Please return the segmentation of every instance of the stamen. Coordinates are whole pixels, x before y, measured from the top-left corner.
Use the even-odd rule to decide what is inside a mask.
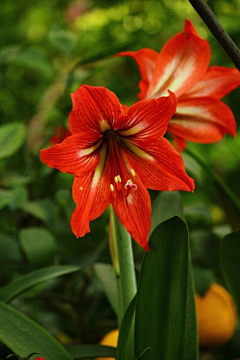
[[[114,188],[113,184],[110,184],[110,188],[111,192],[114,192]]]
[[[122,184],[121,186],[122,180],[120,176],[121,175],[116,175],[114,178],[114,182],[115,180],[117,190],[121,190]]]
[[[134,178],[136,175],[136,174],[134,170],[132,168],[130,171]]]

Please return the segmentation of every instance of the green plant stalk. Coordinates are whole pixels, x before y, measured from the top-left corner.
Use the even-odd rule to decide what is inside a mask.
[[[110,215],[109,238],[109,244],[111,256],[117,279],[117,283],[119,303],[118,319],[119,327],[120,329],[123,317],[127,309],[135,295],[137,291],[136,279],[135,272],[134,261],[132,247],[131,238],[126,230],[119,221],[113,210],[111,204],[109,209]]]
[[[185,153],[189,154],[192,158],[193,158],[202,166],[213,179],[216,184],[221,188],[231,201],[234,206],[239,213],[240,213],[240,200],[237,196],[231,189],[217,173],[209,167],[207,165],[197,154],[188,149],[185,149]]]

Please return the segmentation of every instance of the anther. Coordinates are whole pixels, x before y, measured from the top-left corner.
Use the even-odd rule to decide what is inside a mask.
[[[80,188],[79,186],[79,190],[82,191],[84,189],[82,185]]]
[[[130,171],[134,178],[136,175],[136,174],[134,170],[132,168]]]
[[[114,192],[114,188],[113,184],[110,184],[110,188],[111,192]]]

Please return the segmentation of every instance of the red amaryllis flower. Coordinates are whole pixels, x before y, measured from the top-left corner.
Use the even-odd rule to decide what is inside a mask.
[[[151,223],[150,217],[151,213],[150,197],[146,188],[161,190],[178,190],[193,191],[195,182],[186,174],[181,157],[164,137],[168,123],[176,109],[176,96],[170,92],[168,97],[141,101],[129,107],[121,105],[115,94],[102,87],[95,87],[83,85],[72,95],[73,107],[69,120],[69,125],[72,135],[62,142],[46,150],[41,150],[41,160],[49,166],[75,175],[73,186],[73,198],[77,206],[72,216],[71,223],[72,230],[77,237],[83,236],[90,231],[89,226],[89,221],[99,217],[105,209],[111,203],[119,219],[134,239],[147,250],[149,249],[147,238]]]
[[[138,95],[140,99],[155,98],[165,95],[168,89],[174,92],[178,98],[177,112],[170,121],[167,132],[174,138],[175,145],[178,150],[182,151],[186,145],[186,140],[199,143],[210,143],[215,142],[221,139],[225,133],[229,133],[234,137],[236,133],[236,125],[233,113],[228,106],[219,100],[220,99],[240,84],[240,74],[237,69],[220,67],[216,66],[209,67],[210,58],[211,54],[208,42],[200,38],[194,28],[190,21],[186,20],[184,31],[176,35],[167,42],[159,54],[151,49],[145,48],[138,51],[121,52],[115,56],[129,56],[135,59],[139,67],[142,79],[139,84],[140,92]]]

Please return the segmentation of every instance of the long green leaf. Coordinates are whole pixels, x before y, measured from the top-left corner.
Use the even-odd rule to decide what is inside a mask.
[[[150,239],[150,252],[145,254],[139,284],[137,299],[135,321],[135,355],[139,356],[145,348],[150,347],[152,348],[145,354],[144,359],[149,360],[155,359],[162,360],[185,359],[185,353],[187,330],[187,315],[189,264],[189,250],[188,231],[186,225],[180,218],[175,217],[159,225],[153,233]]]
[[[123,318],[119,335],[118,343],[117,348],[116,360],[129,359],[134,359],[134,335],[133,337],[134,331],[135,309],[136,301],[136,297],[134,297],[129,306]]]
[[[240,281],[239,283],[240,275],[240,268],[239,264],[240,258],[240,231],[237,231],[226,236],[222,239],[220,247],[220,261],[223,274],[233,296],[237,306],[240,315]]]
[[[5,302],[9,302],[22,293],[30,288],[43,282],[57,277],[63,275],[74,272],[80,270],[80,267],[71,265],[63,265],[61,266],[52,266],[30,272],[30,273],[20,276],[8,285],[0,290],[0,300]]]
[[[196,314],[195,295],[195,289],[193,272],[192,265],[190,257],[190,253],[189,256],[189,264],[188,291],[187,314],[187,319],[186,342],[185,359],[183,360],[198,360],[199,358],[199,352],[198,331]]]
[[[96,277],[97,281],[99,285],[105,293],[116,315],[118,314],[118,301],[117,286],[117,282],[115,272],[112,265],[108,264],[100,263],[95,263],[93,266],[94,273]]]
[[[44,329],[36,323],[9,305],[8,305],[0,301],[0,341],[15,353],[23,357],[25,357],[34,352],[39,353],[47,360],[72,360],[72,358],[68,352]]]
[[[90,344],[92,345],[72,345],[66,346],[67,351],[69,352],[73,359],[86,359],[100,357],[111,357],[115,358],[116,354],[116,348],[105,346],[97,345],[93,344],[95,345]]]

